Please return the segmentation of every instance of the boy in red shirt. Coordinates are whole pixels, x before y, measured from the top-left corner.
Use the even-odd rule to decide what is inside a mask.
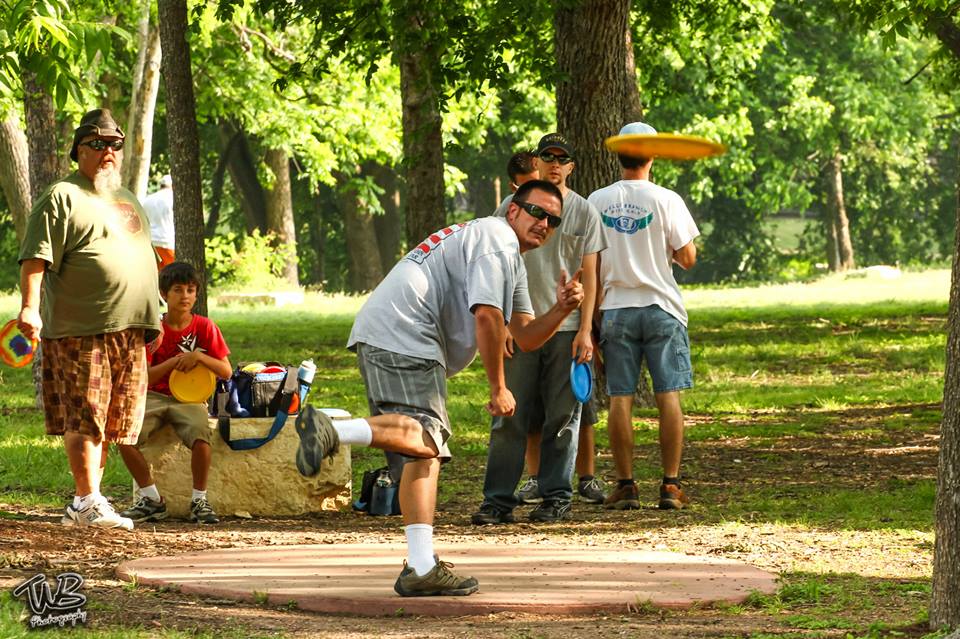
[[[159,288],[168,309],[162,320],[163,336],[160,345],[152,354],[148,352],[148,392],[143,426],[136,444],[117,446],[129,471],[139,486],[137,503],[121,515],[135,522],[157,521],[167,517],[165,500],[159,494],[144,456],[139,449],[155,431],[168,424],[172,426],[184,445],[191,449],[191,467],[193,479],[193,491],[189,521],[210,524],[220,521],[206,498],[206,487],[211,461],[211,430],[208,425],[207,405],[181,403],[172,396],[169,386],[169,375],[174,369],[188,371],[199,365],[205,366],[219,378],[228,379],[233,372],[228,357],[230,352],[218,327],[210,319],[192,313],[199,284],[199,277],[195,269],[187,262],[172,262],[159,272]]]

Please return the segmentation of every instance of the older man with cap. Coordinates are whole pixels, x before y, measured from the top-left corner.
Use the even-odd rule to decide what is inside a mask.
[[[689,501],[679,481],[684,422],[679,392],[693,386],[686,312],[672,268],[673,263],[687,270],[696,263],[696,247],[693,241],[700,233],[686,205],[677,193],[649,181],[653,159],[619,155],[623,179],[591,194],[588,199],[600,213],[609,247],[600,264],[601,293],[601,337],[610,403],[608,430],[619,485],[604,502],[607,509],[639,508],[640,504],[632,469],[634,445],[632,423],[633,398],[644,359],[651,374],[659,417],[659,436],[663,477],[660,487],[658,504],[661,509],[685,508]],[[619,135],[656,135],[656,129],[638,121],[624,126]]]
[[[160,269],[175,261],[175,234],[173,212],[173,198],[172,179],[169,174],[164,174],[160,180],[160,189],[144,198],[143,203],[144,210],[149,220],[151,238],[153,246],[158,258],[158,265]]]
[[[119,516],[100,493],[100,480],[109,442],[135,444],[142,424],[148,379],[145,343],[159,335],[158,283],[147,219],[136,197],[119,184],[124,134],[107,109],[96,109],[85,114],[76,130],[70,154],[79,170],[49,186],[33,204],[19,256],[22,303],[17,326],[28,337],[42,337],[42,383],[46,433],[62,437],[76,489],[73,503],[67,506],[61,523],[68,526],[133,529],[132,520]]]
[[[507,344],[507,351],[512,353],[505,366],[506,383],[518,402],[513,416],[495,416],[492,421],[487,466],[483,490],[484,499],[471,521],[477,525],[508,523],[515,521],[513,510],[519,503],[514,492],[522,476],[528,432],[541,430],[538,488],[542,500],[528,517],[534,522],[555,522],[568,517],[572,500],[571,477],[577,455],[582,406],[573,395],[570,382],[571,358],[589,362],[593,356],[591,331],[597,280],[597,254],[606,247],[598,214],[586,200],[567,187],[566,182],[574,167],[573,147],[561,134],[552,132],[541,139],[536,152],[536,164],[541,179],[555,184],[563,196],[563,217],[557,233],[547,239],[539,250],[525,253],[523,257],[528,277],[530,295],[536,316],[550,308],[557,280],[562,272],[573,273],[582,270],[583,306],[565,319],[554,336],[538,349],[528,352],[513,352],[512,344]],[[506,198],[495,214],[502,216],[508,212],[512,199]]]

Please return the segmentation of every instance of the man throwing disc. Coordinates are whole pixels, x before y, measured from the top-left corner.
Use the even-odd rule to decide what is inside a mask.
[[[296,421],[301,440],[297,458],[298,470],[307,476],[317,473],[322,458],[334,454],[340,443],[375,447],[403,457],[404,468],[400,483],[399,496],[409,553],[394,588],[401,596],[468,595],[478,590],[477,579],[457,575],[434,554],[432,534],[440,465],[452,457],[447,445],[452,429],[446,409],[446,379],[467,366],[480,351],[491,394],[485,410],[493,416],[512,416],[517,404],[504,379],[503,346],[507,326],[521,349],[530,350],[543,345],[584,298],[579,271],[570,278],[563,272],[557,286],[555,306],[534,319],[521,253],[541,246],[560,224],[563,198],[555,185],[535,179],[518,188],[505,218],[484,217],[438,230],[406,255],[375,290],[357,315],[347,347],[356,351],[372,417],[334,422],[309,406]]]

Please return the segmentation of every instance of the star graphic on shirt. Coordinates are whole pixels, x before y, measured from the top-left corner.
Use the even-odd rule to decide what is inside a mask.
[[[196,334],[191,333],[181,336],[178,344],[178,348],[185,353],[197,351],[202,352],[206,352],[206,349],[197,346],[197,338]]]

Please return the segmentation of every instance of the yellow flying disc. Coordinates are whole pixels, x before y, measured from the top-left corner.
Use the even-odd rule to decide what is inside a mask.
[[[632,157],[653,158],[660,158],[678,160],[692,160],[722,155],[728,150],[726,146],[698,136],[659,133],[657,134],[632,134],[612,136],[605,140],[606,147],[612,152]]]
[[[169,375],[169,385],[171,392],[176,399],[182,403],[204,403],[213,393],[216,386],[216,377],[214,373],[200,363],[192,369],[186,372],[174,369]]]

